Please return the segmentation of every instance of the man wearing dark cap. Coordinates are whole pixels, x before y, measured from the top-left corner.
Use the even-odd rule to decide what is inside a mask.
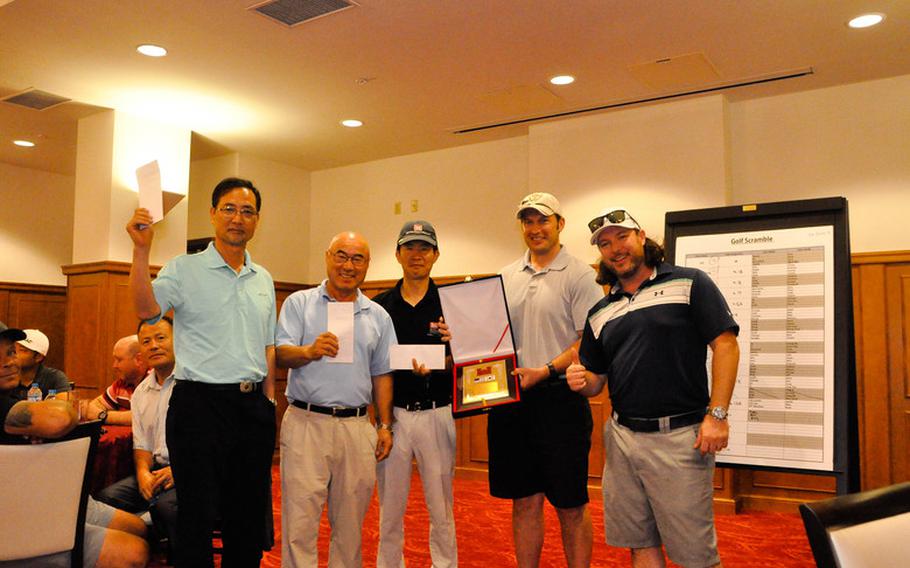
[[[414,359],[412,370],[393,371],[394,436],[395,442],[388,459],[377,465],[378,489],[380,508],[380,538],[377,559],[377,568],[397,568],[403,565],[403,523],[410,485],[412,460],[416,458],[430,519],[429,541],[432,565],[437,568],[457,567],[457,557],[452,484],[455,462],[455,426],[451,410],[452,374],[444,370],[431,371]],[[396,256],[404,275],[393,288],[373,298],[391,315],[399,343],[439,345],[448,340],[447,327],[443,322],[439,294],[430,273],[439,255],[436,231],[427,221],[409,221],[401,228],[397,243]]]
[[[494,408],[489,416],[488,433],[490,490],[492,495],[513,500],[513,529],[517,563],[520,568],[538,567],[543,543],[544,527],[543,505],[544,497],[555,507],[560,522],[565,556],[569,568],[589,566],[592,547],[591,520],[586,508],[588,467],[592,421],[588,400],[570,390],[561,375],[571,362],[571,349],[578,343],[588,310],[604,296],[591,267],[569,254],[558,240],[565,223],[558,200],[550,193],[531,193],[518,206],[517,215],[528,250],[523,257],[501,270],[517,351],[519,368],[514,371],[520,377],[521,401],[516,404]]]
[[[739,354],[736,336],[739,328],[717,286],[704,271],[663,263],[663,248],[649,238],[625,208],[607,208],[590,222],[591,241],[601,252],[598,282],[611,287],[608,295],[589,311],[578,356],[567,370],[568,387],[589,397],[600,393],[608,379],[613,416],[604,426],[604,449],[606,456],[603,479],[605,533],[608,544],[629,548],[634,568],[664,567],[662,544],[673,563],[689,567],[719,566],[712,500],[713,492],[714,453],[726,447],[728,436],[727,410],[735,383]],[[710,395],[706,367],[707,345],[712,350]]]

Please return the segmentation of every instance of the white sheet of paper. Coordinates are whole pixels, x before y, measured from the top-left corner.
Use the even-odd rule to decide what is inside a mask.
[[[160,170],[159,166],[156,160],[137,168],[136,173],[139,189],[139,207],[148,209],[152,217],[154,223],[161,221],[167,213],[183,199],[185,195],[178,193],[167,191],[162,188]]]
[[[163,219],[164,213],[160,171],[157,159],[151,162],[137,168],[136,173],[139,190],[139,207],[147,209],[152,217],[153,223],[156,223]]]
[[[327,313],[327,330],[335,335],[338,339],[339,347],[336,357],[326,359],[331,363],[352,363],[354,352],[354,314],[353,310],[354,306],[354,302],[329,302]]]
[[[392,345],[390,348],[390,362],[392,369],[399,370],[413,370],[412,359],[416,359],[418,363],[423,365],[432,370],[436,370],[445,369],[445,345],[430,345],[415,344],[411,345]]]

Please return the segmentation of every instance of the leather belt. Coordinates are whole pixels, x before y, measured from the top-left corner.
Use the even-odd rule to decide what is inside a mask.
[[[451,403],[447,402],[438,402],[431,400],[424,400],[401,404],[395,404],[396,407],[404,409],[408,411],[414,411],[429,410],[447,406]]]
[[[635,432],[664,432],[698,423],[704,419],[705,413],[704,409],[678,415],[647,419],[641,418],[624,417],[615,412],[613,414],[613,418],[621,425]]]
[[[357,407],[326,407],[300,401],[294,400],[291,402],[295,407],[314,412],[340,418],[353,417],[359,417],[367,414],[368,405]]]
[[[236,383],[211,383],[198,381],[178,380],[175,386],[180,385],[185,385],[189,387],[217,391],[231,391],[245,393],[261,392],[263,381],[244,380]]]

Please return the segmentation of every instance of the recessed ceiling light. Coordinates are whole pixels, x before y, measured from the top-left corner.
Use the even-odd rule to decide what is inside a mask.
[[[23,147],[34,147],[35,143],[28,140],[14,140],[13,143],[18,146]]]
[[[167,50],[163,47],[157,45],[151,44],[142,44],[144,45],[139,45],[136,49],[139,53],[151,57],[162,57],[167,55]]]
[[[361,127],[364,123],[362,121],[355,119],[347,119],[341,121],[341,124],[346,127],[353,128]]]
[[[572,83],[576,80],[573,76],[569,75],[559,75],[551,78],[549,83],[556,85],[567,85]]]
[[[852,19],[848,23],[849,27],[857,29],[870,27],[881,23],[884,19],[886,15],[879,13],[870,13],[861,15]]]

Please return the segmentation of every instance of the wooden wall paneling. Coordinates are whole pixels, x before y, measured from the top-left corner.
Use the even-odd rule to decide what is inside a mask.
[[[61,286],[40,285],[16,283],[0,283],[0,320],[10,327],[39,329],[49,337],[50,347],[45,363],[53,368],[64,369],[64,343],[66,288]]]
[[[886,267],[886,284],[888,303],[888,344],[891,403],[890,413],[892,426],[890,441],[891,447],[892,483],[910,480],[910,263]]]
[[[741,501],[736,491],[737,475],[737,471],[733,469],[725,467],[716,467],[713,480],[714,494],[713,500],[715,513],[720,514],[736,514],[739,509]]]
[[[9,297],[10,291],[0,288],[0,321],[9,326],[8,317],[8,307]]]
[[[96,396],[112,382],[111,351],[116,339],[135,333],[138,322],[128,290],[129,263],[108,261],[64,266],[62,271],[67,277],[67,305],[66,309],[65,364],[67,373],[76,383],[81,396],[87,398]],[[156,275],[159,267],[151,267],[152,276]]]
[[[861,485],[864,490],[890,485],[892,476],[890,461],[891,447],[889,443],[890,420],[889,415],[888,352],[887,337],[888,333],[886,305],[885,272],[883,264],[860,264],[858,282],[854,282],[854,293],[858,298],[858,318],[855,322],[857,358],[857,387],[861,465]]]
[[[24,329],[38,329],[47,335],[49,342],[49,348],[45,361],[47,366],[59,369],[64,369],[65,339],[65,311],[66,303],[65,289],[53,293],[18,291],[9,293],[9,306],[8,319],[15,324],[6,323]]]
[[[106,294],[106,276],[99,274],[86,274],[70,277],[68,287],[66,322],[66,356],[65,363],[66,371],[71,380],[75,381],[81,397],[96,397],[109,382],[103,370],[110,354],[105,352],[109,334],[105,330],[104,298]]]
[[[276,372],[275,390],[276,406],[276,417],[277,425],[275,445],[276,449],[275,457],[278,458],[278,449],[280,445],[280,431],[284,415],[289,405],[286,395],[288,369],[277,367]],[[276,314],[280,314],[281,307],[288,296],[297,291],[313,287],[312,285],[306,284],[299,284],[284,282],[275,282],[276,294]]]

